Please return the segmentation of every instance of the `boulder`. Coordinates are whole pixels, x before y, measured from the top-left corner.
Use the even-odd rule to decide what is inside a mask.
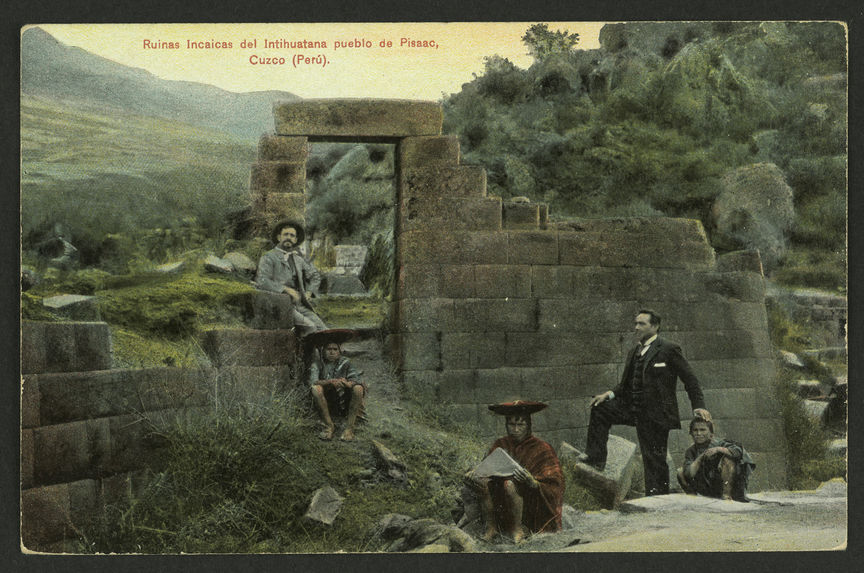
[[[714,246],[723,249],[759,249],[764,268],[771,270],[785,254],[787,249],[787,236],[794,220],[793,191],[786,182],[782,171],[772,163],[760,163],[737,169],[726,174],[722,180],[722,190],[712,208],[712,216],[717,227],[712,236]]]
[[[212,255],[206,257],[204,264],[205,271],[226,274],[234,272],[234,267],[229,261]]]
[[[784,350],[780,350],[781,360],[781,365],[785,368],[796,370],[802,370],[806,369],[806,367],[802,360],[794,353]]]
[[[378,469],[389,478],[398,481],[407,481],[406,468],[404,463],[396,457],[394,453],[380,442],[373,440],[372,443],[373,449],[373,453]]]
[[[92,296],[67,294],[49,297],[43,299],[43,305],[58,315],[74,320],[96,322],[101,321],[100,311],[99,310],[96,297]]]
[[[803,402],[805,410],[808,416],[818,423],[822,424],[826,421],[828,405],[829,405],[828,401],[805,399]]]
[[[340,295],[360,295],[367,294],[367,289],[356,275],[345,275],[328,272],[325,277],[327,287],[326,290],[327,294],[331,295],[335,294]]]
[[[406,521],[404,516],[390,514],[375,527],[379,536],[386,541],[392,539],[385,549],[389,552],[471,552],[476,551],[476,545],[472,537],[457,527],[450,525],[444,525],[431,519],[410,519]]]
[[[316,522],[331,526],[338,515],[341,509],[344,499],[335,489],[328,485],[315,491],[309,506],[306,512],[303,516],[304,520]]]
[[[578,526],[580,517],[584,513],[568,504],[563,504],[562,509],[562,529],[566,530],[569,529],[574,529]]]
[[[799,380],[795,382],[797,395],[803,398],[810,398],[819,397],[823,395],[821,383],[819,380]]]
[[[230,263],[234,269],[244,275],[250,276],[254,276],[257,270],[257,266],[255,262],[243,253],[233,251],[224,255],[222,259]]]
[[[185,269],[186,265],[185,261],[179,261],[177,262],[167,263],[160,265],[156,267],[155,271],[159,273],[169,274],[178,273],[182,272]]]
[[[339,267],[357,267],[362,268],[365,264],[368,248],[361,245],[337,245],[334,247],[335,257],[335,264]]]
[[[561,461],[569,465],[576,480],[594,493],[606,508],[614,508],[618,506],[629,491],[636,465],[635,461],[637,449],[637,445],[630,441],[614,435],[609,435],[607,463],[603,471],[599,471],[588,465],[578,462],[578,457],[582,452],[564,441],[559,449]]]

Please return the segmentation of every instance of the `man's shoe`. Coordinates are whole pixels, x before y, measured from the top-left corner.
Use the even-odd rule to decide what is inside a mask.
[[[595,460],[591,458],[586,454],[582,454],[578,456],[577,461],[580,463],[590,466],[596,470],[601,472],[604,471],[606,465],[605,461],[601,461]]]

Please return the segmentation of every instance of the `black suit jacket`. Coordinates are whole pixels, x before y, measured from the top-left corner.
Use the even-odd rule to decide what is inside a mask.
[[[699,382],[677,344],[658,338],[650,346],[644,357],[643,376],[643,411],[650,419],[671,429],[681,428],[676,393],[677,378],[681,379],[690,400],[692,409],[705,408],[704,399]],[[631,387],[638,345],[629,352],[624,372],[620,383],[613,390],[616,397],[629,404],[631,397]]]

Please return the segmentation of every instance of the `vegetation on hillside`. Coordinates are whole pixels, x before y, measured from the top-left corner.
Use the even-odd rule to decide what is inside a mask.
[[[523,196],[550,204],[551,216],[671,216],[700,218],[710,234],[714,229],[713,205],[721,189],[721,177],[732,169],[758,163],[772,162],[780,168],[794,193],[795,219],[791,235],[792,253],[783,261],[777,279],[832,289],[845,286],[846,149],[845,30],[837,23],[643,23],[608,25],[602,30],[600,50],[577,50],[559,42],[556,48],[533,49],[538,40],[554,46],[554,32],[535,26],[525,40],[536,61],[526,70],[497,55],[486,58],[484,72],[462,87],[462,91],[445,99],[445,132],[459,135],[464,163],[479,163],[487,169],[489,192],[504,197]]]

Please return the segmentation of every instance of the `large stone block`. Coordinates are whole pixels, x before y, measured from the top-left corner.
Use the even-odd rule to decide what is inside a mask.
[[[308,139],[304,137],[290,137],[266,134],[260,137],[258,147],[258,159],[261,161],[280,161],[301,162],[305,163],[308,152]]]
[[[399,196],[403,201],[412,198],[419,198],[470,197],[477,198],[486,197],[487,191],[487,177],[485,169],[481,166],[469,165],[448,166],[442,165],[438,165],[430,167],[403,167],[400,173],[400,183]]]
[[[493,368],[505,364],[505,332],[478,332],[476,333],[443,333],[441,341],[441,365],[446,369],[483,368]]]
[[[704,283],[706,292],[711,295],[748,302],[763,302],[765,294],[765,282],[763,277],[755,273],[749,272],[710,272],[704,274]]]
[[[476,384],[475,371],[471,369],[464,369],[460,370],[452,369],[448,369],[437,373],[438,389],[437,398],[444,402],[477,404],[476,391]]]
[[[293,310],[294,306],[290,297],[285,294],[256,290],[252,298],[252,311],[247,319],[247,323],[250,328],[257,330],[287,330],[294,326]]]
[[[572,399],[564,399],[567,397],[559,397],[559,399],[552,398],[543,400],[549,406],[532,418],[532,426],[539,432],[549,432],[578,427],[587,425],[587,420],[585,412],[584,404]]]
[[[437,332],[421,332],[415,333],[405,332],[389,337],[398,362],[397,366],[404,370],[435,370],[441,368],[442,360],[442,333]]]
[[[633,442],[610,434],[608,444],[608,455],[606,465],[603,471],[598,471],[592,467],[578,462],[578,457],[582,452],[569,444],[562,444],[561,451],[562,462],[570,468],[575,478],[584,486],[594,492],[604,506],[611,509],[617,507],[629,492],[636,466],[637,445]]]
[[[397,278],[396,299],[406,299],[436,297],[443,297],[441,264],[404,264],[399,267]],[[470,275],[464,282],[468,285],[473,287],[473,270],[469,264],[466,268]]]
[[[527,203],[516,203],[508,202],[503,204],[503,224],[505,229],[538,229],[540,226],[540,205]]]
[[[458,165],[460,157],[460,144],[457,136],[442,136],[408,137],[400,140],[397,146],[397,152],[400,165],[403,170],[410,170],[417,167],[442,166],[453,166]]]
[[[400,265],[411,264],[430,264],[434,263],[451,264],[507,264],[507,249],[502,243],[502,236],[500,232],[488,231],[456,231],[443,233],[439,230],[415,230],[403,232],[400,236],[400,248],[398,252]]]
[[[475,370],[475,380],[476,384],[475,397],[477,403],[486,405],[526,398],[523,393],[522,382],[522,375],[520,369],[514,368],[500,367],[502,368],[480,369]]]
[[[531,282],[532,268],[528,265],[512,265],[472,265],[475,294],[467,295],[463,298],[474,296],[478,298],[526,298],[531,296]]]
[[[443,112],[440,103],[427,101],[368,99],[308,99],[299,101],[274,103],[275,126],[276,134],[308,136],[310,141],[335,140],[346,137],[367,138],[400,138],[409,136],[440,135],[443,121]]]
[[[268,195],[275,193],[296,193],[303,194],[305,190],[306,174],[306,161],[260,161],[251,166],[250,183],[250,190],[255,191],[265,189]]]
[[[586,300],[616,300],[620,301],[635,300],[635,286],[640,280],[645,271],[641,269],[586,267],[574,268],[572,275],[572,288],[571,293],[574,298]]]
[[[755,387],[762,389],[762,395],[766,394],[765,388],[772,384],[776,372],[773,360],[766,358],[733,358],[731,359],[689,360],[690,364],[700,381],[703,388],[732,388]]]
[[[47,544],[61,540],[73,534],[68,484],[64,483],[56,485],[26,489],[21,492],[21,528],[22,542],[25,548],[35,551],[42,551]]]
[[[553,231],[507,231],[508,249],[508,264],[557,265],[559,260],[558,243],[557,233]]]
[[[419,229],[433,229],[439,232],[443,228],[450,230],[476,230],[493,231],[501,229],[501,199],[496,197],[434,197],[410,197],[403,200],[399,213],[400,219],[400,228],[401,232]]]
[[[752,388],[703,389],[706,406],[714,418],[721,419],[753,419],[757,417],[757,402],[760,392]],[[689,421],[692,417],[692,411],[686,392],[682,390],[683,386],[679,383],[677,397],[679,408],[679,419]]]
[[[781,451],[785,449],[785,440],[783,432],[782,420],[778,417],[771,418],[733,419],[715,419],[715,435],[740,442],[748,451]],[[709,409],[713,415],[712,404],[708,402]]]
[[[476,281],[477,271],[474,265],[462,265],[447,264],[439,266],[441,274],[439,285],[439,291],[443,297],[456,299],[461,298],[470,298],[477,297],[478,286]]]
[[[452,330],[459,332],[484,332],[489,331],[512,332],[528,332],[536,330],[537,324],[537,316],[536,301],[531,299],[504,298],[506,299],[469,299],[455,300],[453,304],[453,315]]]
[[[611,334],[576,332],[556,335],[553,342],[548,332],[540,333],[508,333],[506,343],[506,366],[573,366],[583,364],[616,362],[621,360],[620,336]]]
[[[653,269],[647,272],[640,269],[638,280],[634,280],[633,284],[635,295],[638,300],[667,301],[696,302],[706,300],[707,293],[704,283],[704,277],[709,273],[694,273],[686,270],[670,269]]]
[[[68,372],[110,369],[112,358],[110,332],[107,324],[103,322],[66,322],[62,323],[22,321],[21,329],[22,359],[22,374],[49,372]]]
[[[404,299],[398,302],[398,329],[404,332],[416,332],[450,330],[454,322],[454,303],[452,299],[432,298],[422,299]]]
[[[630,330],[635,315],[639,307],[635,301],[588,301],[576,298],[566,299],[542,299],[538,301],[539,316],[538,323],[540,332],[564,332],[579,331],[619,333]]]
[[[34,438],[32,429],[22,429],[20,446],[21,450],[20,455],[21,487],[23,489],[33,487],[34,483]]]
[[[105,462],[105,471],[110,474],[125,472],[147,468],[160,469],[167,443],[156,434],[156,429],[168,423],[179,411],[175,410],[150,413],[147,417],[136,415],[117,416],[107,419],[109,425],[110,439],[110,453]]]
[[[744,330],[718,330],[716,331],[677,331],[668,333],[668,339],[681,345],[685,355],[693,360],[755,358],[771,358],[771,345],[767,330],[750,331]]]
[[[763,275],[763,267],[759,251],[758,249],[750,249],[731,252],[717,257],[716,264],[716,270],[720,272],[739,271],[754,272]]]
[[[620,381],[620,377],[623,370],[623,361],[618,363],[596,364],[582,364],[577,366],[576,375],[576,387],[574,391],[577,395],[585,397],[585,403],[590,404],[590,397],[601,393],[613,387]]]
[[[786,472],[786,461],[785,456],[782,452],[774,451],[751,451],[751,456],[756,464],[756,468],[751,475],[748,485],[748,492],[773,491],[784,490],[788,488],[788,478]]]
[[[33,378],[39,385],[41,397],[39,414],[42,425],[56,424],[124,414],[162,409],[201,405],[203,401],[207,371],[175,368],[128,369],[90,372],[44,374]]]
[[[543,401],[555,399],[574,398],[583,394],[578,387],[577,367],[558,367],[541,366],[537,367],[524,367],[516,369],[521,373],[522,387],[524,394],[524,399]]]
[[[38,377],[34,375],[27,375],[22,377],[21,404],[21,424],[23,428],[31,428],[41,425],[39,414],[40,405],[41,397],[40,399]]]
[[[33,440],[34,453],[33,480],[36,485],[47,485],[67,482],[84,478],[97,477],[103,473],[109,457],[110,448],[109,427],[108,419],[98,419],[46,426],[34,429]]]
[[[742,302],[734,300],[721,300],[709,302],[697,302],[693,303],[656,300],[640,301],[640,306],[652,309],[659,313],[662,318],[662,327],[664,331],[727,330],[763,330],[768,328],[766,307],[762,302]]]
[[[214,364],[220,367],[232,365],[253,366],[267,366],[291,364],[295,362],[298,342],[293,332],[288,330],[216,329],[204,331],[202,335],[202,347]]]
[[[76,321],[101,321],[97,298],[93,296],[89,296],[70,294],[61,295],[43,298],[43,306],[47,307],[55,314]]]
[[[656,217],[629,217],[627,218],[606,218],[578,219],[560,223],[555,226],[562,230],[599,233],[610,235],[627,234],[643,234],[659,239],[667,238],[675,242],[696,241],[707,240],[702,223],[697,219],[691,219]]]
[[[285,192],[269,190],[264,190],[257,196],[255,204],[263,216],[280,220],[291,218],[301,221],[305,220],[305,212],[306,202],[305,195],[301,192]]]

